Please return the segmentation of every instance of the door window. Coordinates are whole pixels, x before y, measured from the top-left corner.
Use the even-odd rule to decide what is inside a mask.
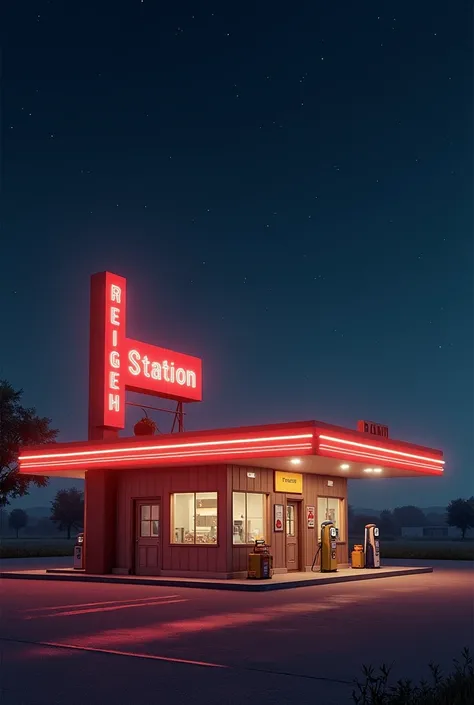
[[[294,537],[295,535],[295,505],[291,504],[287,504],[286,521],[286,530],[287,536]]]
[[[140,506],[140,538],[159,538],[159,522],[160,508],[159,504],[148,504]]]

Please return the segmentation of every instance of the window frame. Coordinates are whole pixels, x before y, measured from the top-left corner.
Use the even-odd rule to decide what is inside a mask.
[[[322,521],[319,515],[319,500],[335,500],[339,502],[339,521],[337,526],[335,527],[339,529],[339,536],[337,542],[339,544],[345,544],[348,540],[347,534],[346,509],[346,497],[323,495],[318,495],[316,508],[317,514],[318,530],[320,531]]]
[[[147,539],[160,541],[161,537],[161,506],[159,501],[141,501],[139,507],[139,512],[140,516],[138,520],[138,528],[137,526],[138,539]],[[150,531],[150,535],[144,535],[142,532],[142,528],[144,523],[148,524]],[[150,518],[142,518],[142,513],[144,508],[150,508]],[[158,507],[158,518],[153,518],[153,508]],[[157,525],[157,534],[152,534],[152,527],[155,522]]]
[[[176,492],[170,493],[170,528],[169,545],[172,547],[209,547],[213,548],[219,546],[219,495],[218,491],[213,490],[211,491],[202,491]],[[201,495],[204,494],[216,494],[216,541],[213,543],[200,543],[196,542],[196,523],[197,495]],[[178,495],[194,495],[194,540],[192,543],[188,542],[175,542],[172,540],[174,535],[174,523],[175,505],[174,498]]]
[[[264,526],[266,536],[271,536],[271,532],[269,532],[268,527],[269,515],[268,511],[269,493],[258,491],[236,490],[232,489],[231,531],[232,537],[232,548],[241,547],[255,546],[255,541],[253,540],[249,542],[234,543],[234,535],[233,531],[234,523],[234,494],[241,494],[245,495],[245,509],[244,524],[246,527],[248,512],[247,499],[248,495],[258,495],[263,497],[263,510],[264,514],[263,519],[263,528]],[[266,544],[271,546],[271,541],[265,538]]]

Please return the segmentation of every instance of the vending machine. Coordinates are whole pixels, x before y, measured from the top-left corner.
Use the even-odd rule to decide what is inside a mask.
[[[380,552],[379,529],[375,524],[368,524],[365,526],[364,543],[365,568],[380,568]]]

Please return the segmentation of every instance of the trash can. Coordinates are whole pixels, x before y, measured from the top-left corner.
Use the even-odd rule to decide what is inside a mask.
[[[273,575],[273,557],[269,551],[269,546],[265,544],[265,540],[256,540],[253,552],[249,554],[248,561],[248,579],[270,579]]]
[[[364,553],[363,549],[363,545],[354,545],[354,549],[351,554],[351,567],[356,569],[360,569],[365,567]]]
[[[73,568],[76,570],[84,570],[84,533],[77,534],[76,542],[74,548],[74,557]]]

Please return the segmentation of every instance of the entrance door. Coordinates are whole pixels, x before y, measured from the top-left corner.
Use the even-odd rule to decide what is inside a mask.
[[[299,549],[298,545],[299,535],[299,523],[298,519],[299,515],[298,511],[299,507],[299,503],[290,501],[287,503],[286,518],[286,566],[288,571],[295,571],[299,569]]]
[[[158,575],[161,567],[160,558],[160,504],[159,500],[138,500],[135,504],[136,537],[135,556],[135,575]]]

